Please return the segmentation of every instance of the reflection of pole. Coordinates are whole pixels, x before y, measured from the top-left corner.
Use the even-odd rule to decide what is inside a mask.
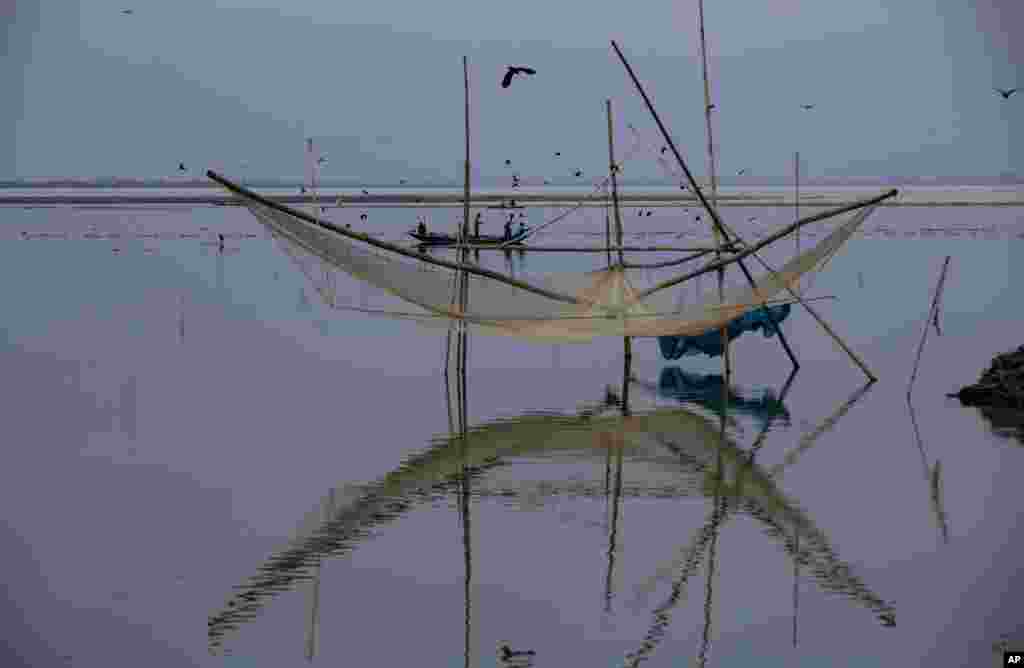
[[[799,576],[799,531],[794,528],[794,569],[793,592],[793,609],[792,632],[792,639],[793,647],[797,648],[798,616]]]
[[[613,446],[616,450],[615,483],[610,505],[610,520],[609,545],[607,554],[608,560],[605,587],[605,613],[611,613],[611,606],[614,568],[617,545],[618,520],[620,513],[622,490],[623,444],[617,439]],[[610,457],[610,448],[608,456]]]
[[[184,343],[185,329],[185,324],[184,295],[179,295],[179,316],[178,329],[179,343]]]
[[[318,647],[318,634],[320,622],[319,615],[320,574],[322,562],[318,561],[314,573],[310,595],[310,619],[307,631],[305,656],[308,662],[312,662],[316,655]],[[332,518],[336,509],[335,494],[335,489],[331,487],[325,504],[321,506],[321,522],[328,521]]]
[[[916,442],[921,458],[925,482],[929,486],[931,507],[944,544],[948,544],[949,540],[948,522],[942,505],[941,486],[941,461],[937,460],[934,468],[929,467],[920,432],[916,419],[915,411],[908,396],[908,410],[911,420]]]

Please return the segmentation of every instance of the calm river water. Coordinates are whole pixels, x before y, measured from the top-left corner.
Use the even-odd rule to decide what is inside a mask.
[[[1000,643],[1024,649],[1024,527],[1021,523],[1024,436],[1020,415],[985,415],[944,395],[976,380],[993,355],[1024,344],[1020,287],[1024,282],[1024,207],[882,208],[812,282],[816,307],[881,379],[865,389],[864,378],[807,313],[796,307],[783,328],[802,365],[795,377],[778,342],[753,333],[736,340],[725,440],[720,435],[722,361],[699,356],[666,363],[653,340],[634,340],[629,418],[615,404],[623,389],[622,341],[557,346],[471,336],[466,375],[467,440],[452,439],[444,370],[445,331],[358,311],[391,308],[397,300],[286,252],[244,209],[171,207],[0,208],[0,375],[4,444],[0,460],[0,551],[4,556],[4,666],[301,666],[503,666],[498,647],[535,651],[533,666],[710,665],[819,666],[996,665]],[[707,240],[694,214],[663,209],[625,212],[627,241],[645,244]],[[328,209],[325,216],[397,240],[423,213],[437,229],[453,209]],[[526,275],[597,267],[604,257],[529,253],[484,261]],[[945,255],[952,258],[936,329],[927,338],[911,407],[904,396],[936,281]],[[594,209],[552,227],[542,243],[600,243],[605,214]],[[791,216],[790,210],[725,208],[725,217],[753,236]],[[524,213],[534,225],[556,213],[535,208]],[[490,211],[486,231],[499,232],[504,213]],[[712,474],[724,463],[725,483]]]

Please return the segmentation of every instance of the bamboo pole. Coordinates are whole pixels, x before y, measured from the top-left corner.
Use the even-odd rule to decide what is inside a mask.
[[[470,164],[470,97],[468,63],[468,57],[463,56],[464,82],[465,142],[464,181],[464,217],[460,232],[460,244],[462,248],[460,263],[464,266],[468,266],[468,251],[465,247],[466,241],[469,234],[470,216],[471,169]],[[460,283],[460,304],[462,312],[466,312],[468,301],[468,274],[463,272]]]
[[[618,200],[617,179],[618,166],[615,162],[614,151],[612,107],[611,99],[606,99],[606,110],[608,129],[609,166],[612,191],[612,197],[614,210],[617,244],[620,248],[618,252],[618,260],[621,265],[624,261],[623,254],[621,248],[623,246],[623,232],[620,209]]]
[[[559,301],[572,304],[581,304],[580,300],[573,296],[550,291],[506,276],[499,273],[471,265],[451,262],[427,256],[395,244],[376,239],[366,234],[355,232],[270,199],[232,182],[209,169],[206,175],[229,190],[279,212],[287,214],[344,237],[365,243],[372,246],[427,263],[488,278]]]
[[[800,156],[799,152],[795,152],[794,162],[795,192],[794,202],[795,212],[795,220],[800,220],[800,193],[799,189],[800,173]],[[801,246],[800,229],[798,228],[795,235],[796,250],[796,254],[799,255],[801,250]],[[798,286],[801,284],[798,281]]]
[[[713,206],[717,206],[717,182],[711,114],[712,108],[708,70],[704,20],[704,7],[703,0],[699,0],[698,5],[700,46],[703,76],[703,90],[705,105],[705,113],[709,176],[711,192],[711,202]],[[716,242],[722,244],[723,236],[717,227],[712,226]]]
[[[606,251],[608,266],[611,267],[612,263],[611,255],[612,247],[611,238],[610,207],[610,202],[606,199],[605,210],[606,236],[605,235],[606,243]]]
[[[460,244],[464,244],[468,235],[468,230],[470,214],[470,115],[469,88],[468,57],[463,56],[464,82],[465,132],[464,186],[464,205],[463,210],[464,214],[463,223],[460,230]]]
[[[715,164],[713,133],[713,126],[711,118],[712,108],[707,60],[707,48],[705,36],[704,11],[703,0],[698,0],[698,8],[700,49],[702,64],[708,162],[708,170],[711,193],[711,206],[717,206],[717,178]],[[729,349],[728,327],[726,322],[721,328],[720,332],[723,348],[723,361],[725,381],[725,386],[723,401],[727,403],[728,395],[728,390],[731,374],[731,363]],[[716,259],[721,259],[723,243],[726,239],[718,227],[713,225],[712,229],[717,248],[715,252]],[[724,305],[724,266],[717,270],[719,303]],[[723,440],[725,435],[724,420],[722,426],[722,434]]]
[[[909,401],[911,395],[913,386],[915,382],[922,353],[926,338],[933,320],[944,284],[951,256],[946,256],[941,271],[929,311],[924,323],[924,329],[917,350],[916,357],[912,373],[907,390],[907,397]]]
[[[693,246],[622,246],[610,245],[606,247],[549,246],[501,246],[494,244],[466,244],[465,247],[471,250],[490,250],[506,252],[517,250],[532,252],[599,253],[609,253],[613,251],[644,252],[698,252],[705,254],[718,250],[718,247],[697,245]],[[427,248],[438,248],[442,249],[453,247],[439,244]],[[726,246],[726,248],[735,250],[737,246]]]

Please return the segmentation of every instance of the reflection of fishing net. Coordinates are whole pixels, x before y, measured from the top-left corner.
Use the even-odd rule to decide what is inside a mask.
[[[322,228],[286,211],[247,197],[246,204],[255,216],[283,239],[329,265],[427,310],[429,314],[467,321],[475,331],[555,342],[587,342],[598,336],[652,337],[678,335],[694,336],[715,329],[778,296],[794,286],[801,275],[813,269],[835,252],[856,230],[875,207],[866,207],[845,215],[845,220],[811,249],[789,260],[776,271],[762,274],[751,288],[735,270],[720,302],[716,282],[709,281],[693,295],[689,286],[664,289],[648,294],[634,284],[644,278],[638,272],[614,268],[573,275],[551,275],[537,283],[514,285],[481,275],[469,274],[468,302],[465,311],[451,304],[452,271],[395,254],[386,254]]]

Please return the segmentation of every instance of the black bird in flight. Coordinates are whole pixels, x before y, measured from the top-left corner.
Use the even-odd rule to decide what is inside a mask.
[[[559,157],[561,156],[561,152],[557,151],[556,151],[554,155],[557,157]]]
[[[1009,99],[1011,95],[1017,92],[1020,88],[1006,89],[994,88],[994,91],[998,93],[1005,99]]]
[[[504,76],[501,83],[502,88],[508,88],[511,84],[513,77],[518,74],[536,75],[536,70],[528,67],[509,66]]]
[[[800,107],[805,110],[810,110],[814,108],[816,106],[813,104],[801,104]]]
[[[126,15],[130,15],[133,14],[134,10],[130,9],[124,9],[126,10],[122,10],[122,14]]]
[[[744,169],[740,169],[737,173],[738,176],[741,176],[746,174],[747,170],[745,167]]]
[[[179,161],[179,165],[178,170],[183,172],[186,171],[186,168],[184,164],[180,162]]]
[[[583,173],[582,170],[577,169],[574,173],[574,174],[577,178],[582,177]]]
[[[536,652],[533,650],[513,651],[506,643],[500,647],[501,654],[501,658],[506,661],[535,656]]]
[[[510,159],[506,159],[505,161],[505,165],[508,166],[512,165],[511,164],[511,160]]]

